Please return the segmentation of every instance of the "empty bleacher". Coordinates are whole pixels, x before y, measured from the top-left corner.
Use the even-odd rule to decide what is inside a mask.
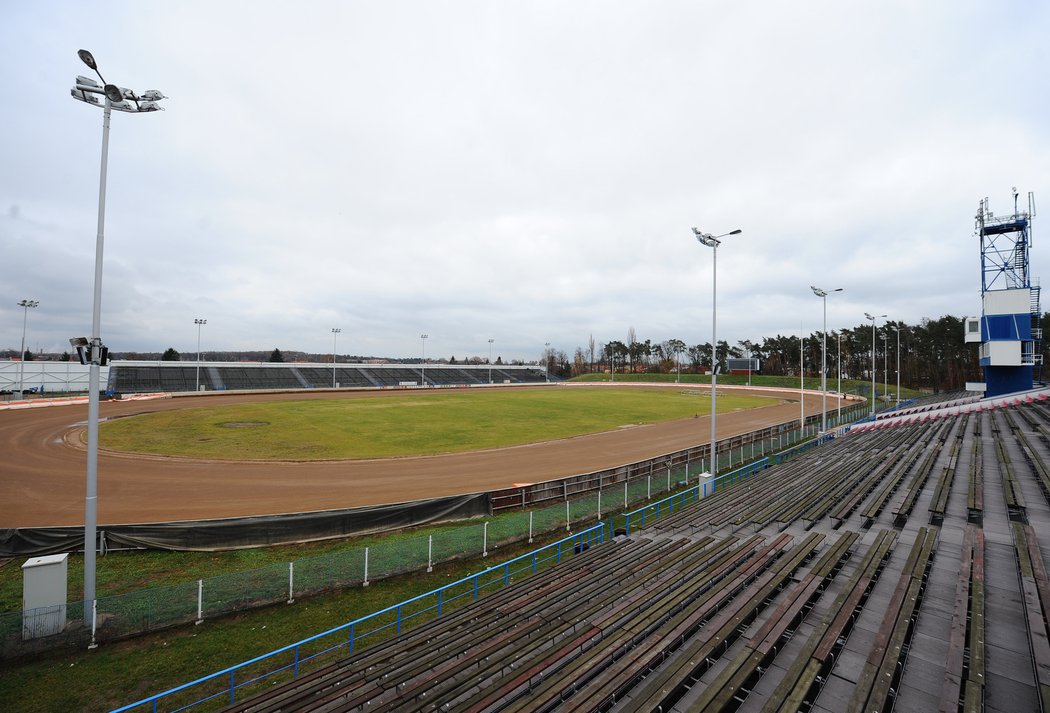
[[[264,363],[174,362],[113,361],[110,366],[107,390],[113,393],[193,392],[198,389],[206,391],[277,390],[321,388],[393,388],[424,385],[437,387],[486,385],[490,383],[499,384],[541,383],[548,379],[541,368],[530,366],[447,365],[441,364],[413,365],[389,364],[335,364],[334,374],[332,365],[288,363],[276,364]]]
[[[1046,478],[1050,461],[1050,408],[1034,403],[850,435],[770,469],[600,546],[386,642],[364,649],[228,708],[239,711],[409,711],[432,710],[511,711],[889,711],[1050,711],[1050,503]]]

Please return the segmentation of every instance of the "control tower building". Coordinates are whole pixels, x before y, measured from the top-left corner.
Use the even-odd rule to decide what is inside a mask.
[[[982,313],[980,318],[967,318],[965,341],[980,343],[980,364],[984,373],[986,398],[1032,389],[1037,369],[1041,370],[1040,287],[1031,283],[1029,253],[1032,244],[1031,221],[1035,214],[1033,193],[1028,193],[1027,212],[1018,208],[1018,195],[1016,187],[1013,191],[1014,209],[1012,215],[996,216],[991,212],[987,197],[980,202],[975,221],[975,231],[980,240]]]

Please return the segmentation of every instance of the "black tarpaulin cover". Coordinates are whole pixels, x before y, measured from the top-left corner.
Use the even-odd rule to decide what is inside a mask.
[[[461,519],[492,514],[488,493],[483,493],[378,506],[315,512],[164,523],[98,526],[98,530],[105,535],[105,546],[207,551],[292,543],[343,536],[368,534],[429,523]],[[0,557],[35,556],[83,550],[84,534],[83,527],[0,528]]]

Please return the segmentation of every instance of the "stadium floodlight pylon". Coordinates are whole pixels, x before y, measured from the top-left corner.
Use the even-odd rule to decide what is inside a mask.
[[[711,464],[711,475],[717,475],[716,448],[716,405],[717,371],[718,373],[716,326],[717,313],[716,308],[717,284],[717,250],[722,238],[742,233],[742,229],[738,229],[716,236],[709,233],[704,233],[694,226],[691,231],[701,244],[712,248],[712,338],[711,393],[711,444],[710,448]]]
[[[156,103],[166,98],[159,90],[148,90],[139,95],[132,91],[107,82],[101,74],[91,52],[80,48],[78,55],[82,62],[98,75],[102,85],[86,77],[78,76],[70,95],[86,104],[103,107],[103,128],[98,207],[91,336],[86,349],[90,366],[89,375],[89,388],[85,511],[84,612],[85,623],[92,627],[91,649],[95,647],[94,634],[96,618],[94,614],[97,537],[97,476],[100,368],[105,352],[100,335],[101,291],[103,260],[105,204],[110,118],[112,109],[128,113],[150,113],[163,109]],[[104,102],[99,101],[100,95],[104,97]]]

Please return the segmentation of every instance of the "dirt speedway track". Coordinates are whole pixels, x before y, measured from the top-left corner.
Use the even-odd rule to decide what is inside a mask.
[[[100,452],[98,471],[98,520],[100,526],[316,511],[381,504],[493,490],[603,469],[708,442],[711,430],[708,418],[694,418],[503,449],[435,456],[371,460],[307,462],[233,462],[167,458]],[[0,528],[83,525],[86,457],[82,441],[87,415],[86,404],[0,412]],[[269,400],[301,400],[305,398],[396,398],[414,391],[353,392],[327,392],[191,396],[148,401],[102,402],[101,419],[158,411]],[[799,418],[798,393],[761,391],[756,393],[797,400],[764,408],[721,414],[717,422],[719,439]],[[820,413],[821,402],[818,394],[806,399],[806,414]],[[835,408],[836,400],[829,395],[827,403],[829,414]]]

